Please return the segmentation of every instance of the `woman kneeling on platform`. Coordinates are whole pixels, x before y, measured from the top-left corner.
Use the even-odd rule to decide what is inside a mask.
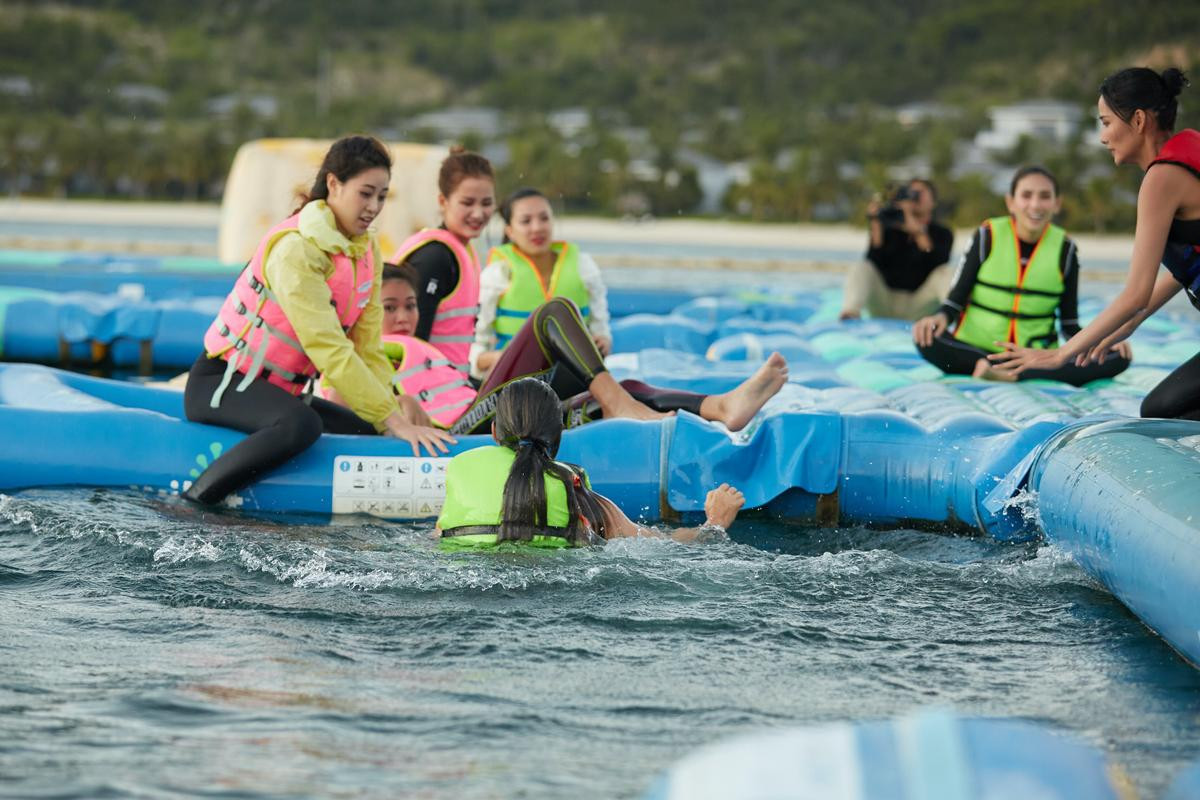
[[[1131,352],[1128,343],[1120,343],[1103,363],[1063,364],[1055,368],[1028,370],[1019,375],[996,369],[987,357],[1009,345],[1046,349],[1058,348],[1055,318],[1066,340],[1081,331],[1077,315],[1079,264],[1075,243],[1051,221],[1062,205],[1055,177],[1043,167],[1027,166],[1017,171],[1005,200],[1009,215],[986,220],[976,233],[963,257],[949,293],[940,311],[915,322],[912,337],[923,357],[948,374],[969,374],[979,378],[1008,381],[1034,379],[1062,381],[1076,386],[1122,373],[1130,364]],[[952,320],[957,320],[952,333],[946,332]]]
[[[698,528],[681,529],[668,534],[634,524],[613,502],[593,491],[583,468],[554,460],[563,430],[559,399],[543,381],[531,378],[511,382],[500,395],[491,432],[498,445],[473,449],[455,456],[446,469],[446,501],[436,526],[442,549],[491,549],[505,542],[541,548],[563,548],[585,546],[620,537],[663,536],[686,542],[723,538],[745,501],[741,491],[724,484],[708,493],[705,504],[706,522]]]

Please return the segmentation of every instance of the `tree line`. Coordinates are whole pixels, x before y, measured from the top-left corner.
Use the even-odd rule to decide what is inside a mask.
[[[781,221],[855,219],[895,165],[920,156],[939,184],[949,220],[967,226],[998,210],[998,197],[981,177],[955,171],[955,145],[987,126],[987,108],[1038,96],[1075,102],[1090,119],[1100,78],[1126,64],[1192,66],[1188,37],[1200,21],[1200,6],[1156,1],[1141,4],[1080,0],[1023,7],[1018,14],[1008,0],[914,0],[898,5],[855,0],[803,4],[765,0],[735,6],[706,0],[635,4],[627,0],[541,4],[520,0],[448,0],[437,4],[260,0],[210,5],[168,0],[95,0],[68,3],[8,2],[0,19],[0,192],[126,198],[217,199],[237,145],[260,136],[334,136],[359,129],[414,140],[430,137],[410,122],[425,110],[474,105],[500,107],[510,118],[502,185],[538,184],[572,210],[611,215],[638,207],[657,215],[695,214],[701,196],[695,167],[678,157],[685,148],[719,160],[747,164],[748,178],[723,197],[723,216]],[[1065,189],[1067,223],[1079,229],[1129,229],[1138,175],[1103,163],[1108,154],[1085,141],[1095,133],[1086,125],[1077,140],[1058,146],[1024,140],[1002,160],[1040,160],[1057,172]],[[888,109],[915,101],[937,101],[953,113],[905,129]],[[569,139],[546,122],[548,112],[579,107],[591,113],[591,126]],[[631,127],[647,131],[646,142],[634,147],[620,132]],[[1180,123],[1195,121],[1185,94]],[[634,168],[637,161],[653,164],[652,174]]]

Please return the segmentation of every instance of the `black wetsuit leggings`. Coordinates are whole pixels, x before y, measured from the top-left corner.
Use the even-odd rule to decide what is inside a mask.
[[[973,374],[977,361],[989,354],[985,351],[956,339],[951,335],[944,333],[935,338],[930,346],[916,348],[924,358],[947,374]],[[1130,362],[1121,356],[1110,355],[1103,364],[1090,363],[1082,367],[1070,363],[1053,370],[1027,370],[1018,376],[1018,380],[1053,380],[1079,387],[1089,382],[1118,375],[1128,367]]]
[[[565,298],[555,297],[536,309],[508,345],[482,385],[475,401],[451,428],[454,434],[489,433],[498,394],[508,383],[521,378],[535,376],[547,381],[564,403],[567,427],[601,418],[600,406],[587,390],[597,375],[606,371],[603,360],[575,305]],[[698,415],[705,396],[687,391],[662,389],[638,381],[626,380],[620,384],[636,399],[657,411],[686,410]]]
[[[324,433],[376,435],[375,428],[345,407],[314,397],[310,405],[260,377],[251,382],[244,391],[236,391],[242,376],[237,374],[225,390],[217,409],[210,406],[211,399],[223,377],[227,364],[223,359],[211,359],[202,354],[191,368],[184,396],[184,411],[189,420],[243,431],[249,435],[211,464],[184,494],[188,498],[206,504],[217,503],[231,492],[238,490],[312,445]]]
[[[1166,418],[1200,420],[1200,354],[1197,354],[1173,371],[1148,393],[1142,403],[1140,413],[1143,418]]]

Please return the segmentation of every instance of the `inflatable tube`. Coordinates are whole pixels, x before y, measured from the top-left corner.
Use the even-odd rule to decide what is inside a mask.
[[[778,800],[988,800],[992,798],[1037,798],[1041,800],[1118,800],[1129,797],[1128,784],[1098,750],[1020,720],[961,717],[945,711],[926,711],[892,721],[836,724],[747,735],[700,749],[671,768],[645,795],[646,800]]]
[[[744,490],[748,504],[780,517],[824,524],[901,522],[985,531],[1002,538],[1023,538],[1036,533],[1024,518],[1010,519],[1005,508],[989,512],[984,504],[987,494],[1028,450],[1062,427],[1054,422],[1018,430],[978,413],[950,414],[930,427],[894,411],[874,410],[845,415],[832,409],[844,392],[835,388],[833,398],[815,399],[807,412],[770,407],[738,435],[686,413],[658,422],[602,421],[566,432],[560,456],[587,466],[597,489],[613,498],[629,515],[648,521],[699,517],[708,488],[726,480]],[[13,433],[0,442],[0,490],[52,486],[123,486],[161,494],[178,494],[208,463],[242,439],[236,431],[190,423],[183,420],[181,392],[94,378],[33,365],[0,365],[0,425]],[[441,502],[441,459],[413,459],[407,445],[387,438],[323,436],[316,445],[230,501],[246,510],[329,514],[363,512],[397,520],[435,516]],[[385,473],[402,468],[421,481],[384,481]],[[488,442],[487,437],[463,437],[458,450]]]
[[[1069,429],[1051,440],[1036,458],[1028,480],[1029,489],[1036,493],[1041,525],[1047,539],[1069,552],[1082,567],[1194,665],[1200,665],[1200,493],[1200,422],[1159,420],[1124,420]]]
[[[201,351],[198,343],[219,308],[220,298],[151,301],[83,292],[53,293],[30,289],[0,289],[0,356],[8,360],[48,363],[105,364],[115,367],[140,367],[147,373],[154,369],[186,369]]]
[[[119,368],[141,368],[145,373],[154,370],[182,370],[188,368],[198,356],[203,338],[234,278],[223,274],[211,295],[196,295],[165,290],[166,282],[158,281],[159,298],[150,298],[142,284],[126,280],[114,294],[83,291],[55,292],[34,287],[0,285],[0,359],[52,364],[101,365]],[[614,290],[611,294],[611,310],[614,318],[647,304],[684,302],[690,295],[681,292],[661,293],[643,290]]]
[[[1186,769],[1177,776],[1164,796],[1162,800],[1198,800],[1200,796],[1200,763],[1196,763]]]

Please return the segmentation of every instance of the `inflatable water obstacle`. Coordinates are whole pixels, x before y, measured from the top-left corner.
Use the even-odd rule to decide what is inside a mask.
[[[1196,328],[1171,318],[1151,319],[1135,339],[1136,365],[1116,379],[1079,388],[1036,382],[1002,384],[943,377],[913,351],[906,324],[890,321],[836,322],[837,292],[697,298],[668,292],[655,305],[677,304],[668,314],[628,313],[613,321],[615,351],[608,364],[615,376],[705,392],[726,391],[749,375],[772,349],[789,358],[791,381],[747,429],[736,434],[686,414],[661,422],[605,421],[567,432],[560,457],[588,466],[594,485],[636,519],[678,521],[698,518],[707,488],[726,480],[744,490],[748,506],[779,519],[822,525],[932,526],[1020,542],[1040,535],[1064,549],[1191,662],[1200,663],[1200,500],[1191,489],[1200,467],[1200,424],[1133,419],[1146,389],[1195,351]],[[163,496],[175,495],[242,436],[238,432],[185,422],[179,391],[105,380],[36,365],[0,363],[0,491],[59,486],[124,487]],[[236,508],[265,513],[364,514],[399,520],[435,517],[440,509],[444,459],[414,457],[406,444],[380,438],[324,436],[313,448],[228,500]],[[613,305],[631,311],[651,293],[642,290]],[[484,437],[464,437],[456,449],[483,445]]]
[[[0,251],[0,359],[66,366],[100,366],[123,369],[137,369],[143,374],[188,368],[197,356],[204,334],[243,265],[196,258]],[[667,313],[696,295],[685,291],[649,291],[614,288],[610,297],[610,310],[614,318],[638,312]]]
[[[974,800],[1026,797],[1041,800],[1123,800],[1134,797],[1131,784],[1098,750],[1024,721],[963,716],[934,708],[887,721],[833,724],[752,734],[701,748],[668,770],[644,796],[645,800],[715,800],[734,797],[744,800]]]

